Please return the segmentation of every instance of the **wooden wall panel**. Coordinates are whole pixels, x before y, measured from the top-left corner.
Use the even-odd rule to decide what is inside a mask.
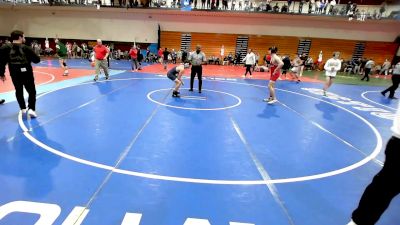
[[[278,55],[288,55],[292,56],[297,53],[297,49],[299,41],[299,38],[295,37],[270,36],[249,35],[249,48],[254,49],[252,50],[260,54],[260,59],[264,59],[263,58],[267,53],[268,55],[268,49],[273,46],[279,47],[278,48]]]
[[[318,56],[321,50],[322,50],[323,54],[323,62],[324,62],[333,56],[333,52],[337,51],[341,52],[340,57],[346,60],[352,58],[353,52],[357,41],[349,40],[327,39],[315,38],[311,38],[312,41],[311,46],[310,53],[309,55],[313,58],[314,62],[317,62]]]
[[[191,49],[194,50],[196,45],[200,44],[207,57],[214,56],[212,55],[219,57],[221,46],[224,45],[226,55],[230,52],[235,53],[236,43],[236,38],[242,35],[236,34],[224,34],[202,33],[192,33],[192,42]],[[279,36],[253,35],[249,35],[249,47],[260,54],[261,60],[267,52],[269,47],[274,46],[278,46],[278,55],[290,55],[292,59],[292,56],[297,53],[297,49],[300,38],[295,37]],[[322,50],[324,62],[330,58],[335,51],[342,52],[340,57],[346,60],[351,59],[355,45],[359,41],[353,40],[327,39],[318,38],[306,38],[312,40],[310,51],[310,55],[316,63],[320,51]],[[376,63],[379,64],[383,63],[385,59],[389,59],[391,61],[397,50],[399,44],[387,42],[374,42],[368,41],[366,45],[364,56],[369,58],[373,58]],[[161,32],[161,46],[176,50],[180,49],[181,33],[179,32]]]
[[[398,48],[398,44],[394,43],[382,42],[366,42],[366,46],[364,54],[364,57],[371,58],[378,64],[382,64],[387,58],[391,62]]]
[[[224,34],[202,33],[191,33],[192,37],[191,46],[191,50],[194,51],[197,44],[201,44],[203,52],[206,54],[207,58],[213,56],[220,57],[220,51],[223,44],[224,46],[226,56],[230,52],[235,53],[236,43],[236,39],[238,35],[234,34]],[[179,50],[181,41],[181,32],[175,32],[163,31],[161,34],[161,39],[160,43],[162,48],[165,48]]]
[[[180,50],[181,46],[181,32],[170,32],[162,31],[161,34],[160,42],[161,48],[168,48],[169,50],[174,49],[176,51]]]
[[[191,50],[194,51],[198,43],[202,46],[202,50],[206,55],[207,58],[212,57],[210,56],[220,57],[220,51],[223,44],[224,46],[225,52],[224,54],[225,56],[229,54],[229,52],[235,53],[236,45],[236,40],[239,35],[233,34],[222,34],[202,33],[191,33],[192,35]]]

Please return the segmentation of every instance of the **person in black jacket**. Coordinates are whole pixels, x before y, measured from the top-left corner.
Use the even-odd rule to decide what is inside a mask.
[[[392,133],[392,136],[387,143],[385,151],[385,161],[382,168],[374,177],[369,185],[365,189],[359,201],[357,208],[352,212],[351,221],[346,225],[373,225],[377,223],[382,215],[390,205],[391,201],[398,195],[400,194],[400,185],[398,181],[400,180],[400,105],[399,105],[395,116],[393,125],[391,129]],[[398,224],[398,222],[390,223],[391,224]]]
[[[170,53],[166,47],[165,50],[163,52],[163,65],[165,70],[167,69],[167,65],[169,62],[169,57]]]
[[[12,43],[4,45],[0,48],[0,79],[5,81],[5,68],[7,64],[9,69],[10,75],[16,91],[16,97],[22,114],[24,115],[27,113],[32,118],[37,117],[35,110],[36,100],[36,92],[32,67],[30,62],[36,63],[40,63],[40,57],[34,53],[31,47],[24,44],[25,40],[24,33],[18,30],[14,30],[11,34]],[[27,111],[24,96],[23,90],[24,86],[29,95],[28,102],[28,109]]]
[[[182,50],[182,63],[185,63],[187,60],[188,54],[187,50]]]
[[[144,58],[143,54],[141,52],[140,46],[137,46],[138,53],[138,57],[137,58],[139,66],[138,70],[142,70],[142,62]]]
[[[291,61],[289,56],[283,56],[282,59],[283,64],[284,62],[284,66],[282,68],[282,77],[284,74],[285,79],[286,79],[286,75],[288,70],[290,69],[291,65]]]

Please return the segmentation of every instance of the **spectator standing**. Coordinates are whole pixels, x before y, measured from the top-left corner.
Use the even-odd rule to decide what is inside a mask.
[[[167,69],[167,65],[169,62],[170,53],[166,47],[165,49],[162,54],[163,54],[163,65],[165,70]]]
[[[139,66],[138,63],[138,50],[135,45],[133,45],[129,52],[129,54],[131,59],[131,63],[132,71],[138,71]]]
[[[97,39],[97,43],[93,50],[94,50],[95,65],[96,73],[94,80],[95,81],[97,81],[99,77],[100,72],[100,68],[102,68],[105,74],[105,77],[107,81],[109,78],[109,74],[107,64],[107,58],[109,54],[109,52],[108,48],[104,45],[103,46],[102,41],[101,39]]]
[[[40,63],[40,57],[34,53],[31,47],[25,45],[25,37],[23,31],[16,30],[11,33],[11,37],[12,43],[4,45],[0,48],[0,80],[5,81],[5,68],[8,63],[9,72],[15,89],[15,93],[20,109],[21,114],[24,116],[27,114],[32,118],[37,118],[36,109],[36,91],[33,72],[32,68],[31,63]],[[24,87],[28,94],[28,109],[27,111],[24,96]]]
[[[379,71],[379,75],[382,75],[384,73],[387,77],[390,68],[391,66],[391,64],[388,59],[386,59],[382,66],[381,70]]]
[[[252,51],[252,49],[249,49],[247,54],[245,58],[241,61],[245,62],[246,71],[245,74],[241,77],[245,78],[248,72],[250,73],[250,78],[252,78],[251,66],[252,68],[255,65],[256,61],[255,55]]]
[[[363,81],[365,78],[367,82],[370,80],[369,75],[371,71],[375,64],[375,62],[371,59],[367,61],[365,65],[364,73],[364,77],[361,80]]]

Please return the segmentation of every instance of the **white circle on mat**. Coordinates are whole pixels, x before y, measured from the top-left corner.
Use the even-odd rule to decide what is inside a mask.
[[[323,102],[330,105],[334,106],[347,112],[359,119],[371,129],[375,135],[377,142],[375,147],[371,154],[353,164],[343,168],[322,173],[312,175],[297,177],[286,178],[266,180],[224,180],[206,179],[183,177],[178,177],[146,173],[120,169],[107,165],[91,161],[67,154],[59,150],[53,148],[40,141],[31,135],[22,118],[21,112],[18,117],[19,124],[23,132],[24,136],[37,145],[47,151],[64,158],[75,162],[121,174],[152,179],[177,182],[192,183],[223,185],[261,185],[283,183],[299,182],[319,179],[337,175],[353,170],[367,163],[376,157],[382,149],[383,143],[382,138],[375,126],[374,126],[367,120],[361,116],[339,105],[308,95],[297,92],[281,89],[277,89],[277,90],[298,95]],[[266,86],[244,83],[228,81],[211,81],[214,82],[222,82],[256,87],[267,88]],[[39,98],[43,96],[59,90],[82,85],[92,84],[96,82],[90,82],[62,88],[49,92],[37,97]],[[144,80],[151,79],[163,79],[161,78],[128,78],[126,79],[114,79],[109,81],[116,81],[142,79]],[[259,104],[263,104],[261,100]]]
[[[202,90],[204,94],[204,91],[208,92],[212,92],[226,95],[230,96],[236,99],[238,101],[234,104],[229,106],[224,107],[210,108],[201,108],[189,107],[177,106],[164,103],[156,100],[152,98],[152,94],[163,91],[169,91],[172,89],[168,88],[166,89],[160,89],[152,91],[151,92],[147,94],[147,98],[151,101],[157,104],[168,107],[180,109],[189,110],[196,110],[200,111],[201,110],[205,111],[220,110],[224,110],[236,107],[240,105],[242,101],[241,100],[240,98],[235,95],[228,93],[220,91],[205,89]],[[186,88],[182,90],[189,89],[187,88]],[[201,96],[195,96],[198,97],[203,97]]]

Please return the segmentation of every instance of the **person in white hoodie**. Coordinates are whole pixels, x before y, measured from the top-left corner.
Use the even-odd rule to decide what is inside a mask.
[[[242,61],[243,62],[245,62],[246,71],[244,75],[241,77],[244,77],[244,79],[249,71],[250,74],[250,78],[252,78],[252,74],[251,69],[256,63],[256,57],[254,53],[253,54],[252,49],[248,49],[248,52],[246,56]]]
[[[391,200],[400,193],[400,140],[400,104],[399,104],[392,128],[393,135],[388,142],[385,151],[386,158],[383,167],[375,176],[372,181],[365,190],[360,200],[357,208],[352,212],[352,220],[346,225],[372,225],[376,223],[390,204]]]
[[[323,92],[324,96],[327,96],[326,93],[329,87],[333,84],[333,80],[336,76],[337,72],[341,69],[341,62],[339,58],[340,54],[340,52],[334,52],[333,54],[333,58],[331,58],[325,63],[324,68],[326,72],[326,82],[323,88]]]

